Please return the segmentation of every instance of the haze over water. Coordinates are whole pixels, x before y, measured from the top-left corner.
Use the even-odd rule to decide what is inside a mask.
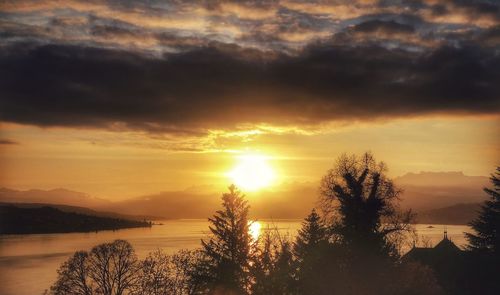
[[[159,248],[168,253],[172,253],[180,249],[192,249],[200,246],[200,240],[208,235],[208,221],[201,219],[185,219],[183,220],[170,220],[162,221],[163,225],[156,225],[150,228],[137,228],[114,231],[103,231],[95,233],[40,234],[24,235],[5,235],[0,237],[0,294],[9,295],[40,294],[54,282],[57,276],[56,271],[61,264],[77,250],[89,250],[94,246],[101,243],[110,242],[116,239],[126,239],[132,244],[139,258],[143,259],[151,252]],[[278,228],[281,234],[294,236],[301,225],[302,220],[292,219],[288,220],[261,220],[261,230],[268,228]],[[420,224],[416,226],[418,234],[424,236],[434,247],[442,238],[445,225],[435,225],[431,228],[424,224]],[[463,246],[466,242],[463,233],[470,230],[468,226],[454,225],[446,225],[449,238],[459,246]]]

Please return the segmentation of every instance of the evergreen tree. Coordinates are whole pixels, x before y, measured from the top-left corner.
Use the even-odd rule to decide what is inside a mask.
[[[463,268],[464,272],[463,277],[467,278],[459,288],[464,291],[463,294],[483,294],[487,295],[492,294],[500,294],[500,282],[498,279],[500,260],[500,167],[497,167],[496,171],[490,178],[493,188],[484,188],[484,190],[491,198],[484,202],[478,217],[469,224],[474,229],[475,233],[465,233],[469,243],[468,248],[470,251],[466,252],[466,259]]]
[[[249,270],[250,272],[251,249],[254,242],[249,232],[249,225],[248,216],[249,206],[244,197],[234,185],[230,185],[228,193],[223,194],[222,198],[222,202],[223,209],[218,211],[209,221],[212,225],[209,228],[213,235],[208,241],[202,240],[202,247],[205,258],[199,269],[199,273],[195,275],[195,279],[200,287],[199,292],[205,294],[247,294],[249,289],[250,281]]]
[[[297,259],[302,259],[312,254],[321,244],[327,241],[326,229],[321,220],[321,218],[314,208],[311,213],[306,217],[299,232],[294,245],[294,254],[299,258]]]
[[[295,274],[292,247],[291,243],[288,241],[282,241],[279,253],[277,253],[277,257],[272,274],[271,279],[274,284],[274,292],[267,294],[286,295],[295,294]]]
[[[329,270],[325,260],[328,248],[328,241],[327,230],[318,214],[314,208],[311,213],[306,217],[299,231],[293,246],[293,251],[296,261],[297,282],[298,288],[301,294],[324,294],[323,289],[329,289],[324,284],[323,275]]]
[[[475,233],[466,233],[466,236],[469,242],[469,249],[473,251],[487,252],[495,254],[496,257],[500,256],[500,177],[500,167],[497,166],[496,173],[492,174],[490,179],[493,185],[493,188],[484,188],[484,191],[490,196],[490,200],[486,201],[485,202],[481,209],[480,215],[476,219],[469,224],[474,229]]]
[[[252,271],[253,283],[251,289],[251,293],[254,295],[265,295],[270,293],[273,288],[271,280],[269,278],[273,270],[274,266],[274,257],[276,249],[276,245],[274,237],[269,230],[260,235],[259,240],[259,245],[258,250],[252,262]]]
[[[252,268],[253,282],[251,290],[253,295],[285,295],[296,294],[295,287],[295,273],[293,255],[290,242],[286,239],[282,238],[277,230],[272,232],[268,230],[262,234],[260,240],[261,244],[254,258]]]

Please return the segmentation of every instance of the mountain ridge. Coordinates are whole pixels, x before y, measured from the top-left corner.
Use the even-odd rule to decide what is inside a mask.
[[[0,202],[37,203],[44,203],[84,207],[99,211],[110,212],[118,212],[129,215],[154,216],[168,218],[205,218],[211,215],[220,205],[220,193],[205,192],[198,190],[170,191],[144,195],[119,201],[100,200],[84,193],[76,192],[60,188],[47,191],[39,190],[18,191],[0,187]],[[453,206],[457,204],[480,203],[487,199],[482,187],[489,186],[489,179],[484,176],[468,176],[461,172],[453,171],[451,172],[429,172],[407,173],[394,179],[395,184],[403,190],[400,199],[400,207],[405,208],[411,208],[415,211],[421,212]],[[309,184],[307,185],[291,185],[275,191],[264,190],[257,192],[249,192],[247,196],[255,218],[304,218],[314,206],[319,209],[317,188]],[[50,201],[50,193],[56,194],[55,201]]]

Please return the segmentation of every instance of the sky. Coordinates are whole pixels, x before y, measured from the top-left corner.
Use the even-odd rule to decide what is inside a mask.
[[[489,175],[500,162],[500,7],[499,1],[433,0],[276,1],[19,1],[0,1],[0,186],[18,189],[63,187],[114,200],[158,192],[189,189],[220,190],[232,182],[230,174],[246,155],[259,155],[275,173],[270,189],[299,184],[315,185],[340,154],[371,151],[377,159],[386,162],[392,177],[418,171],[462,171],[468,175]]]

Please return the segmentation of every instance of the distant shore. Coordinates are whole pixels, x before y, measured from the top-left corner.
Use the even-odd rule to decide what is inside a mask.
[[[0,234],[28,234],[61,233],[88,232],[94,232],[108,230],[116,230],[129,228],[150,227],[153,225],[151,221],[141,221],[118,218],[95,216],[72,212],[65,212],[56,208],[47,206],[36,208],[22,208],[11,205],[0,205]]]

